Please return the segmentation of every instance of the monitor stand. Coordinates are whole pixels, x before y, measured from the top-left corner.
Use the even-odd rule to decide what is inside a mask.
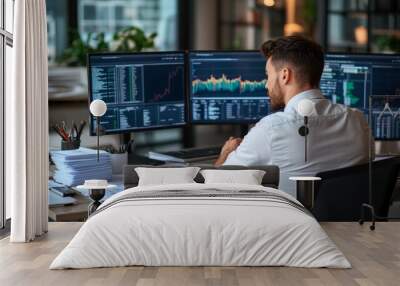
[[[135,140],[131,139],[131,134],[122,134],[121,139],[122,143],[127,145],[128,160],[128,164],[131,165],[150,165],[155,166],[165,164],[165,162],[163,161],[153,159],[149,158],[146,156],[137,154],[134,149],[135,149],[134,145],[134,141]]]

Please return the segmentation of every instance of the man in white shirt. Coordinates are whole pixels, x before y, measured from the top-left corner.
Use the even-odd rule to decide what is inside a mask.
[[[324,97],[318,88],[324,65],[324,57],[322,49],[318,44],[299,36],[291,36],[268,41],[263,44],[262,51],[267,59],[266,69],[267,79],[267,87],[272,111],[284,109],[263,118],[254,126],[244,138],[230,138],[223,147],[215,165],[277,165],[280,169],[280,189],[295,196],[295,184],[289,180],[289,176],[310,176],[320,172],[364,163],[368,161],[370,130],[366,120],[361,111],[338,104],[333,103]],[[309,117],[308,152],[307,163],[304,159],[304,137],[300,136],[298,131],[305,119],[297,113],[297,105],[303,99],[310,99],[314,105],[314,113]]]

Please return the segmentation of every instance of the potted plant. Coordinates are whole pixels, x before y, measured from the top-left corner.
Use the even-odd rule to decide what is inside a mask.
[[[103,32],[95,34],[89,33],[85,42],[79,33],[74,33],[74,38],[70,47],[66,49],[63,55],[59,58],[59,62],[68,66],[86,66],[86,58],[88,53],[99,52],[105,52],[109,51],[114,52],[139,52],[145,49],[149,49],[154,48],[154,40],[157,33],[153,33],[148,36],[140,28],[132,26],[124,29],[113,34],[111,42],[107,42],[105,39],[105,35]]]
[[[394,36],[384,35],[386,36],[381,36],[377,37],[375,41],[378,51],[384,53],[396,53],[400,52],[400,40],[398,37]]]
[[[147,36],[142,29],[132,26],[121,30],[113,34],[110,41],[106,40],[105,33],[89,33],[86,39],[83,39],[81,35],[77,32],[73,32],[71,46],[66,49],[61,57],[57,59],[58,66],[49,68],[49,100],[76,100],[87,101],[87,85],[86,64],[87,54],[97,52],[139,52],[148,49],[154,49],[154,41],[156,37],[156,33],[152,33]]]

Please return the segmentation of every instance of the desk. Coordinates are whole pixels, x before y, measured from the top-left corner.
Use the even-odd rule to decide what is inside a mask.
[[[87,219],[87,212],[88,206],[91,202],[90,198],[83,195],[78,192],[72,197],[77,200],[76,204],[71,205],[57,206],[49,206],[48,216],[50,221],[59,222],[71,222],[75,221],[82,222]],[[49,165],[49,171],[50,179],[52,179],[52,175],[55,169],[55,165]]]
[[[77,191],[76,190],[76,194],[72,197],[78,201],[73,205],[55,206],[49,206],[49,212],[48,216],[51,221],[60,222],[70,222],[75,221],[82,222],[86,220],[88,216],[88,207],[92,200],[87,196]],[[122,175],[117,174],[112,176],[113,178],[110,184],[121,185],[122,189]],[[108,195],[115,193],[111,191],[107,191],[106,196],[107,199],[107,192],[108,192]]]
[[[91,202],[90,198],[78,193],[73,196],[77,201],[77,203],[73,205],[59,206],[49,206],[49,211],[48,215],[50,220],[57,222],[68,222],[77,221],[82,222],[86,220],[88,211],[88,206]]]

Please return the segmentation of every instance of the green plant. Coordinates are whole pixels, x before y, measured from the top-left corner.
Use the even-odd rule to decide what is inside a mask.
[[[400,40],[398,37],[392,36],[380,36],[376,38],[376,42],[375,40],[377,46],[380,51],[385,51],[400,52]]]
[[[138,52],[146,48],[154,48],[154,40],[157,34],[153,33],[148,36],[146,36],[144,32],[140,29],[136,27],[130,27],[122,30],[114,34],[113,39],[113,44],[114,46],[112,50],[119,51],[125,51]]]
[[[112,36],[112,40],[109,42],[106,41],[105,33],[89,33],[87,39],[83,40],[81,35],[76,31],[72,33],[72,39],[71,46],[65,50],[62,56],[58,60],[59,63],[69,66],[86,66],[87,53],[115,51],[122,52],[138,52],[144,49],[153,48],[154,46],[154,40],[157,33],[153,33],[148,36],[140,28],[131,26],[115,33]]]
[[[304,0],[303,3],[301,13],[304,23],[305,33],[312,38],[314,35],[315,27],[317,19],[317,5],[316,0]]]

